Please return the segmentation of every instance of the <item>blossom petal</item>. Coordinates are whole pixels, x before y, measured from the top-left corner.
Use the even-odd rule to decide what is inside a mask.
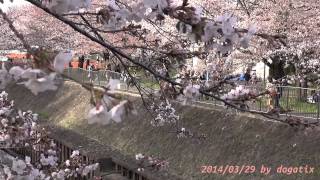
[[[22,74],[23,74],[25,70],[19,66],[15,66],[13,67],[9,70],[9,74],[13,75],[14,79],[16,80],[20,79]]]
[[[73,52],[61,52],[55,57],[54,62],[54,68],[57,72],[62,73],[64,69],[64,66],[71,61],[73,56],[72,53]]]
[[[57,88],[57,86],[55,84],[54,79],[56,75],[55,73],[52,73],[42,78],[36,79],[30,79],[27,81],[18,84],[24,84],[27,88],[31,90],[32,93],[36,95],[40,92],[43,92],[49,90],[56,90]]]
[[[121,117],[125,112],[125,107],[124,105],[128,102],[126,99],[125,101],[121,101],[118,105],[114,106],[110,111],[112,120],[118,123],[120,123],[122,121]]]

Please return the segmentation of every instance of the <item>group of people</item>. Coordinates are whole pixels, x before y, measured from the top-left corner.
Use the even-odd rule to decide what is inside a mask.
[[[259,80],[259,79],[256,74],[255,70],[251,70],[250,68],[247,68],[246,71],[240,74],[230,75],[227,76],[223,79],[226,80],[232,81],[242,84],[243,81],[245,83],[243,84],[247,84],[246,85],[250,83],[255,84],[260,81]]]
[[[266,90],[268,90],[268,98],[267,103],[269,111],[274,109],[281,108],[280,103],[280,98],[282,97],[283,93],[283,86],[287,86],[286,80],[282,79],[278,80],[274,80],[271,76],[267,78],[266,86]],[[226,77],[225,76],[225,80],[230,80],[238,82],[245,82],[245,84],[253,83],[254,84],[259,81],[255,71],[250,68],[247,68],[243,73],[235,75],[230,75]],[[186,67],[183,67],[181,72],[177,78],[181,80],[184,79],[193,79],[193,77],[197,74]],[[106,65],[106,70],[121,73],[121,66],[118,64],[112,64],[110,63]],[[206,72],[203,72],[199,80],[203,81],[207,81],[210,77],[211,80],[213,75]],[[89,77],[91,81],[93,77],[92,75],[92,71],[94,71],[96,67],[92,64],[86,67],[89,72],[88,77]],[[319,102],[320,100],[320,93],[313,92],[312,95],[312,102]],[[127,77],[123,79],[129,79]]]
[[[267,78],[266,88],[268,91],[268,98],[267,102],[269,111],[276,108],[280,108],[280,101],[279,101],[282,95],[283,89],[281,86],[285,86],[287,84],[283,81],[277,81],[270,77]],[[255,70],[253,70],[250,68],[246,68],[246,69],[243,73],[234,75],[229,75],[224,78],[224,80],[234,81],[235,83],[244,84],[240,82],[244,82],[245,85],[248,85],[250,83],[255,84],[260,81],[259,80],[256,74]]]

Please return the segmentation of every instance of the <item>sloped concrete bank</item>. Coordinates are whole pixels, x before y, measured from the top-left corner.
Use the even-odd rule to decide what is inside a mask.
[[[177,112],[180,116],[182,125],[194,132],[206,134],[206,140],[199,143],[191,139],[178,139],[174,133],[170,133],[167,127],[155,128],[150,125],[150,117],[143,106],[139,98],[128,96],[133,99],[138,110],[138,116],[128,116],[122,123],[105,126],[97,125],[88,125],[85,117],[90,107],[89,103],[90,93],[77,84],[70,82],[66,82],[57,92],[46,92],[35,97],[27,90],[20,86],[10,86],[7,90],[9,94],[15,101],[17,106],[25,110],[30,109],[38,113],[51,125],[70,130],[102,144],[107,145],[131,157],[138,153],[143,153],[160,157],[167,159],[170,164],[169,172],[173,174],[188,180],[217,179],[253,180],[258,179],[287,179],[316,180],[320,178],[320,150],[319,131],[298,131],[284,124],[276,123],[246,116],[235,115],[229,116],[225,110],[215,110],[211,108],[184,106],[177,106]],[[262,166],[271,168],[270,173],[266,175],[261,173]],[[214,166],[225,166],[221,169],[214,172]],[[213,169],[206,167],[207,172],[203,173],[204,166],[213,166]],[[299,166],[309,166],[299,172]],[[315,168],[312,173],[309,167]],[[238,171],[235,166],[240,166]]]

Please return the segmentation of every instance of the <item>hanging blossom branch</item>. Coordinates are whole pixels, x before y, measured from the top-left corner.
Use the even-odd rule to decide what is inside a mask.
[[[232,92],[221,98],[212,94],[205,88],[186,83],[180,83],[173,81],[170,77],[158,72],[141,62],[135,60],[117,48],[105,42],[103,38],[95,28],[82,15],[81,17],[87,27],[91,28],[93,35],[80,28],[71,21],[52,12],[48,9],[35,1],[29,0],[29,1],[70,26],[77,31],[111,51],[118,59],[125,68],[131,79],[135,80],[127,68],[126,64],[121,60],[123,58],[153,74],[156,78],[170,83],[172,88],[181,87],[180,92],[187,101],[196,99],[201,94],[212,97],[215,99],[223,102],[228,106],[241,111],[258,114],[271,119],[294,126],[303,126],[308,127],[318,125],[302,121],[298,119],[294,119],[290,117],[284,120],[276,118],[268,113],[256,112],[243,107],[246,101],[249,101],[270,92],[255,93],[242,89],[236,89],[236,92]],[[29,158],[22,160],[14,159],[12,167],[4,166],[5,172],[5,177],[13,177],[16,175],[32,176],[42,178],[58,178],[65,177],[67,178],[81,175],[84,176],[97,168],[98,164],[90,165],[84,165],[79,155],[78,151],[73,152],[71,159],[58,166],[56,145],[50,144],[47,149],[42,149],[41,161],[37,164],[43,169],[35,169],[31,164]],[[120,101],[112,92],[119,82],[111,79],[106,87],[96,87],[92,85],[82,85],[91,91],[91,97],[94,107],[89,111],[88,120],[88,124],[97,123],[105,125],[115,122],[118,123],[122,121],[122,115],[135,112],[132,104],[129,100]],[[50,89],[54,90],[57,88],[53,82],[55,75],[53,72],[61,73],[65,64],[71,61],[72,57],[71,52],[61,52],[53,58],[47,56],[40,51],[34,53],[36,60],[49,61],[45,65],[36,67],[43,67],[50,71],[50,75],[40,72],[36,69],[25,70],[17,68],[10,69],[10,73],[16,81],[27,78],[29,81],[23,83],[32,90],[35,94]],[[154,118],[153,125],[163,125],[164,123],[175,124],[176,131],[175,132],[179,138],[189,137],[201,140],[207,137],[203,134],[198,135],[182,127],[178,124],[179,116],[176,116],[173,108],[171,108],[171,104],[167,102],[167,104],[161,104],[157,107],[155,104],[152,108],[159,114]],[[140,156],[141,164],[140,170],[151,167],[157,169],[165,168],[169,165],[167,161],[151,157]],[[49,142],[46,136],[41,134],[36,134],[37,142]],[[26,44],[22,35],[19,35],[18,31],[13,30],[27,49],[31,49]],[[41,144],[32,144],[37,150]],[[36,78],[41,73],[43,79]],[[134,81],[135,86],[140,90],[136,81]],[[45,79],[45,83],[39,86],[39,82],[43,82]],[[8,140],[8,136],[4,136],[4,140]],[[11,29],[15,28],[11,22]],[[226,81],[221,81],[220,85]],[[34,89],[34,84],[38,85]]]
[[[159,4],[152,4],[150,0],[150,4],[140,5],[144,8],[156,6],[163,8],[157,12],[156,10],[151,12],[149,16],[146,17],[148,22],[150,21],[149,18],[154,19],[154,15],[157,14],[160,16],[164,16],[167,15],[172,18],[184,22],[188,21],[188,25],[197,26],[191,33],[192,34],[199,37],[203,35],[204,41],[211,41],[213,34],[207,30],[221,30],[220,24],[229,24],[233,27],[233,21],[230,16],[221,16],[219,21],[215,24],[213,20],[202,17],[199,14],[198,9],[188,6],[188,2],[183,4],[182,6],[175,7],[171,7],[169,2],[164,1]],[[121,22],[131,18],[127,16],[139,16],[139,18],[145,18],[140,16],[142,15],[132,11],[133,9],[139,7],[134,7],[122,10],[120,6],[115,5],[113,1],[109,1],[108,5],[106,9],[100,9],[99,13],[99,17],[102,16],[106,25],[111,24],[116,26],[119,20],[119,26],[121,26]],[[254,35],[269,39],[277,39],[283,38],[279,36],[275,36],[259,33],[253,33]],[[235,31],[230,33],[251,33],[250,31],[242,29],[232,28]],[[247,43],[249,36],[243,36],[240,43],[245,44]],[[51,7],[51,9],[58,12],[61,11],[65,11],[65,9],[62,10],[60,6],[58,7]],[[177,27],[180,29],[186,25],[177,23]],[[157,15],[156,20],[159,18]],[[228,37],[227,39],[233,40]],[[141,20],[135,20],[138,22]],[[224,29],[222,26],[222,32]],[[144,9],[140,10],[143,12]]]
[[[126,64],[122,61],[121,56],[120,58],[118,54],[114,54],[121,63],[125,70],[125,71],[129,76],[129,78],[133,84],[137,89],[142,98],[143,103],[146,108],[147,106],[147,105],[143,97],[142,89],[139,85],[136,80],[137,79],[133,77],[130,72]],[[81,15],[81,19],[83,19],[83,20],[88,26],[92,28],[95,35],[102,41],[104,41],[104,38],[100,35],[98,31],[94,30],[92,26],[91,26],[89,22],[85,17]],[[98,115],[103,112],[97,112],[96,116],[97,115]],[[129,101],[124,101],[129,103],[131,104],[131,102]],[[105,102],[107,101],[104,100],[104,103],[107,104],[109,104]],[[99,107],[96,108],[99,109]],[[107,89],[106,91],[108,91]]]
[[[108,49],[112,52],[126,59],[132,63],[144,69],[152,74],[157,78],[161,79],[170,83],[173,87],[178,86],[184,88],[183,84],[173,81],[170,77],[164,76],[158,73],[151,68],[140,62],[133,60],[132,58],[116,48],[100,39],[98,39],[80,28],[71,21],[51,11],[40,3],[38,1],[28,0],[31,3],[42,9],[56,18],[63,22],[67,24],[75,30],[79,32],[87,37],[93,41],[98,43]],[[27,78],[30,80],[22,83],[28,87],[33,88],[33,93],[37,94],[37,93],[50,89],[55,91],[56,87],[52,82],[54,80],[55,74],[46,75],[43,77],[45,84],[41,84],[39,85],[40,79],[35,78],[35,75],[39,74],[42,72],[31,70],[25,71],[18,68],[13,70],[11,68],[9,74],[13,74],[16,80],[21,78]],[[96,108],[90,111],[89,115],[94,116],[98,116],[102,115],[107,117],[105,122],[102,123],[108,124],[110,121],[110,114],[108,114],[109,111],[105,112],[103,106],[100,105],[103,98],[109,99],[104,95],[108,94],[106,89],[100,90],[93,93],[95,97],[96,103],[95,101]],[[70,52],[62,52],[57,55],[54,59],[55,71],[61,72],[63,68],[63,64],[70,61],[72,56],[71,57]],[[198,92],[203,94],[214,98],[225,103],[225,104],[237,109],[244,110],[241,108],[207,92],[206,92],[199,88],[194,89],[194,87],[189,85],[185,89],[183,94],[187,97],[189,96],[188,92]],[[118,104],[115,109],[112,108],[110,112],[124,112],[123,108],[127,105],[127,108],[131,109],[129,104],[125,101]],[[224,31],[228,32],[229,31],[234,32],[230,21],[230,17],[220,17],[223,19],[221,21],[227,24]],[[191,22],[186,22],[191,19],[186,19],[180,14],[175,14],[172,11],[170,15],[182,21],[193,25],[198,24],[191,20]],[[186,7],[181,7],[174,10],[182,10],[186,12],[195,12],[191,9]],[[118,113],[110,113],[113,114],[117,114],[114,118],[117,123],[121,121],[120,117]],[[244,111],[263,115],[270,118],[270,116],[266,114],[248,110]],[[212,38],[212,34],[205,39]],[[34,57],[41,57],[42,54],[39,51],[40,55]],[[216,28],[213,25],[207,28]],[[23,75],[26,71],[29,75]],[[38,84],[34,89],[34,83]],[[249,37],[246,37],[245,42],[247,41]],[[199,26],[206,28],[203,25]],[[113,86],[112,83],[108,86]],[[92,124],[96,121],[91,121]],[[197,36],[197,32],[192,32],[195,33]],[[112,101],[115,99],[111,99],[111,103]],[[200,21],[196,19],[195,21]],[[32,73],[32,78],[30,75]]]
[[[36,135],[36,143],[30,143],[35,150],[40,148],[42,153],[39,165],[43,169],[36,169],[31,165],[29,157],[24,160],[14,160],[12,168],[5,166],[3,167],[5,176],[10,177],[18,175],[30,176],[42,178],[57,178],[81,175],[85,176],[91,171],[96,169],[98,165],[89,165],[84,166],[80,159],[78,151],[73,152],[71,159],[65,162],[57,168],[57,152],[56,145],[52,143],[48,140],[47,136],[40,133],[30,132],[31,136]],[[126,67],[125,63],[121,60],[121,56],[134,64],[143,68],[151,73],[156,77],[162,80],[169,82],[173,87],[177,86],[182,88],[182,94],[188,99],[195,99],[200,93],[214,98],[225,103],[228,106],[244,111],[262,115],[269,118],[274,118],[266,113],[257,112],[245,109],[233,102],[242,101],[246,101],[255,98],[260,95],[253,95],[246,91],[233,95],[233,92],[223,99],[208,93],[198,86],[190,85],[185,85],[174,81],[169,77],[163,75],[156,72],[142,63],[134,60],[129,56],[111,45],[105,42],[101,36],[94,30],[96,37],[81,29],[70,21],[52,12],[34,1],[29,0],[57,18],[69,25],[74,29],[113,52],[121,63]],[[95,123],[108,124],[113,121],[118,123],[122,121],[121,116],[126,113],[134,111],[132,105],[128,100],[118,102],[112,92],[118,83],[112,79],[106,87],[100,87],[88,86],[92,93],[92,97],[95,107],[89,111],[89,123]],[[50,73],[49,75],[36,69],[25,70],[17,67],[10,69],[9,74],[17,81],[23,79],[30,79],[23,83],[32,90],[34,94],[50,89],[57,89],[53,82],[55,75]],[[72,55],[68,52],[62,52],[55,56],[53,63],[50,60],[52,60],[40,51],[34,53],[36,59],[48,61],[45,67],[51,72],[55,71],[61,73],[65,64],[71,61]],[[155,124],[164,122],[165,116],[172,118],[172,122],[176,123],[178,117],[174,115],[174,110],[167,104],[164,109],[159,108],[155,110],[161,114],[154,120],[159,120]],[[148,157],[147,159],[150,166],[162,167],[167,165],[166,161],[154,159]],[[176,130],[179,137],[194,137],[193,133],[191,133],[184,128]],[[298,121],[293,122],[289,120],[285,121],[274,119],[283,122],[296,125]],[[12,122],[12,120],[0,122],[4,127],[8,127],[8,122]],[[10,142],[10,136],[3,135],[4,142]],[[42,145],[38,142],[44,142],[46,145],[41,150]],[[33,120],[29,129],[34,128]],[[36,77],[40,74],[43,75],[42,79]],[[23,36],[19,39],[25,44]],[[53,68],[49,67],[50,63],[53,64]],[[91,29],[90,23],[86,22]],[[45,83],[41,84],[43,79]],[[20,140],[14,142],[21,142],[21,138]],[[33,88],[36,83],[37,87]],[[198,136],[204,138],[206,136]],[[13,24],[11,29],[14,29]],[[129,74],[132,78],[134,77]],[[12,135],[17,137],[17,135]]]
[[[73,24],[73,22],[63,17],[62,17],[55,13],[50,11],[50,10],[37,1],[33,0],[27,0],[27,1],[40,8],[44,10],[44,11],[68,25],[75,30],[80,33],[84,35],[90,39],[91,40],[99,44],[108,49],[112,52],[117,54],[133,63],[134,64],[148,71],[155,76],[170,82],[171,83],[175,85],[179,85],[180,84],[172,81],[168,78],[162,76],[155,72],[151,69],[145,65],[141,62],[138,62],[134,60],[129,56],[123,52],[117,49],[111,45],[107,43],[96,38],[90,34]]]
[[[63,76],[70,79],[75,80],[62,74],[63,73],[64,65],[70,62],[72,58],[72,52],[68,51],[58,53],[53,53],[40,48],[41,49],[30,50],[34,60],[35,68],[42,68],[40,69],[24,69],[18,66],[14,66],[8,71],[5,69],[1,69],[3,77],[0,77],[4,81],[1,81],[3,88],[7,84],[11,82],[12,80],[24,85],[28,88],[36,95],[41,92],[49,90],[56,90],[57,88],[55,79],[56,79],[57,72]],[[113,90],[115,90],[119,83],[119,81],[110,79],[110,83],[105,87],[101,88],[93,86],[92,84],[86,85],[87,84],[82,84],[83,87],[92,92],[92,96],[91,99],[93,99],[92,103],[97,107],[90,110],[88,117],[89,117],[89,123],[96,123],[97,121],[96,116],[100,115],[101,109],[107,110],[104,115],[108,118],[103,122],[107,124],[111,122],[111,118],[115,122],[122,122],[121,116],[127,113],[132,111],[134,112],[130,101],[120,101],[120,97],[117,97],[112,94],[114,94]],[[21,34],[16,30],[11,21],[8,21],[11,25],[12,30],[18,33],[16,33],[24,43],[26,47],[30,47]],[[106,107],[100,106],[104,100]],[[21,81],[25,79],[28,81]]]
[[[132,63],[144,69],[149,72],[156,77],[163,80],[168,82],[174,86],[178,86],[183,87],[183,85],[177,82],[173,81],[169,78],[159,74],[148,67],[144,64],[140,62],[134,60],[130,57],[121,51],[109,44],[96,38],[90,34],[73,24],[73,22],[51,11],[40,3],[36,1],[32,0],[28,0],[29,2],[42,9],[53,16],[71,27],[75,30],[84,35],[93,41],[96,42],[104,47],[108,49],[112,52],[117,54],[122,57],[128,60]],[[227,105],[233,108],[247,112],[249,112],[255,114],[259,114],[268,118],[276,120],[281,122],[285,122],[285,121],[278,119],[275,118],[271,116],[267,113],[258,112],[250,110],[244,110],[243,108],[239,108],[238,106],[224,100],[207,92],[206,92],[201,89],[199,89],[199,93],[212,97],[217,100],[224,102]],[[313,124],[315,123],[311,123],[311,125]]]
[[[95,31],[96,35],[101,39],[99,40],[103,40],[103,38],[96,32]],[[85,20],[83,16],[82,19],[84,19],[86,23],[90,26],[90,23],[89,25],[88,21]],[[96,122],[94,120],[91,122],[90,120],[90,123],[92,123]],[[97,101],[97,98],[95,98],[95,101]],[[117,55],[118,59],[122,60],[118,57]],[[22,38],[23,40],[23,36],[21,36]],[[132,75],[131,78],[133,79]],[[93,95],[94,97],[96,96],[94,95]],[[93,116],[94,115],[89,115],[92,116]],[[12,27],[14,28],[13,25]],[[107,122],[102,122],[105,123]],[[90,117],[92,118],[94,117]],[[123,65],[123,62],[122,63]],[[88,88],[88,87],[87,86],[87,88]],[[93,92],[93,94],[94,94],[94,93]],[[99,108],[98,107],[98,109],[99,109]],[[93,114],[94,114],[94,113],[93,112]]]
[[[3,118],[0,125],[0,141],[4,148],[8,148],[31,147],[41,155],[39,162],[34,162],[32,166],[29,156],[25,160],[17,159],[12,159],[12,166],[5,165],[1,165],[0,176],[6,179],[11,179],[19,176],[34,179],[61,179],[81,176],[85,176],[92,171],[96,170],[99,164],[87,165],[83,160],[78,151],[74,151],[69,160],[63,163],[59,164],[57,155],[59,150],[53,142],[53,140],[49,138],[46,131],[36,124],[37,116],[30,111],[26,113],[18,111],[19,117],[14,114],[15,110],[12,110],[13,106],[13,101],[9,102],[7,99],[7,95],[4,91],[0,96],[2,106],[0,111]],[[70,54],[62,52],[55,56],[53,64],[53,68],[50,66],[45,66],[50,73],[49,75],[39,69],[23,69],[17,66],[12,67],[9,72],[5,69],[1,70],[5,76],[6,80],[20,81],[24,79],[30,79],[27,81],[19,84],[24,84],[35,94],[48,90],[55,90],[56,88],[54,81],[55,77],[54,71],[61,72],[65,63],[71,61]],[[11,28],[23,43],[25,47],[33,53],[33,57],[37,60],[47,61],[48,60],[43,51],[35,50],[37,51],[30,50],[30,46],[24,39],[23,35],[18,32],[13,25],[12,21],[2,12],[2,15],[10,25]],[[130,108],[132,109],[131,105],[126,101],[125,102],[121,102],[113,108],[110,108],[110,119],[119,122],[121,121],[121,115],[125,109]],[[115,104],[116,98],[113,94],[108,92],[108,90],[113,90],[115,85],[111,81],[105,89],[102,89],[104,95]],[[101,91],[92,86],[83,84],[86,89],[92,90],[95,98],[95,104],[101,103],[101,97],[97,97]],[[45,77],[40,78],[36,77],[40,75]]]

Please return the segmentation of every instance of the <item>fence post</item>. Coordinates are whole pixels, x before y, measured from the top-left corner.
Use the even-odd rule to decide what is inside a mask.
[[[82,83],[84,83],[84,81],[85,73],[83,72],[85,72],[82,68],[82,73],[83,71],[82,76]]]
[[[259,107],[261,113],[262,110],[262,100],[259,101]]]
[[[68,77],[71,77],[70,67],[69,69],[68,67]]]
[[[98,82],[99,86],[101,86],[100,79],[100,71],[99,69],[97,74],[98,78]]]
[[[286,115],[288,115],[289,106],[289,102],[290,88],[289,87],[285,87],[288,89],[287,92],[287,98],[286,102],[287,100],[286,105]]]
[[[320,119],[319,120],[320,116],[320,91],[319,89],[317,96],[316,95],[317,99],[317,103],[318,105],[317,112],[317,119],[318,123]]]
[[[259,107],[261,113],[262,111],[262,97],[259,101]],[[262,90],[263,89],[259,90],[262,91]],[[264,87],[264,89],[265,89],[265,88]]]

